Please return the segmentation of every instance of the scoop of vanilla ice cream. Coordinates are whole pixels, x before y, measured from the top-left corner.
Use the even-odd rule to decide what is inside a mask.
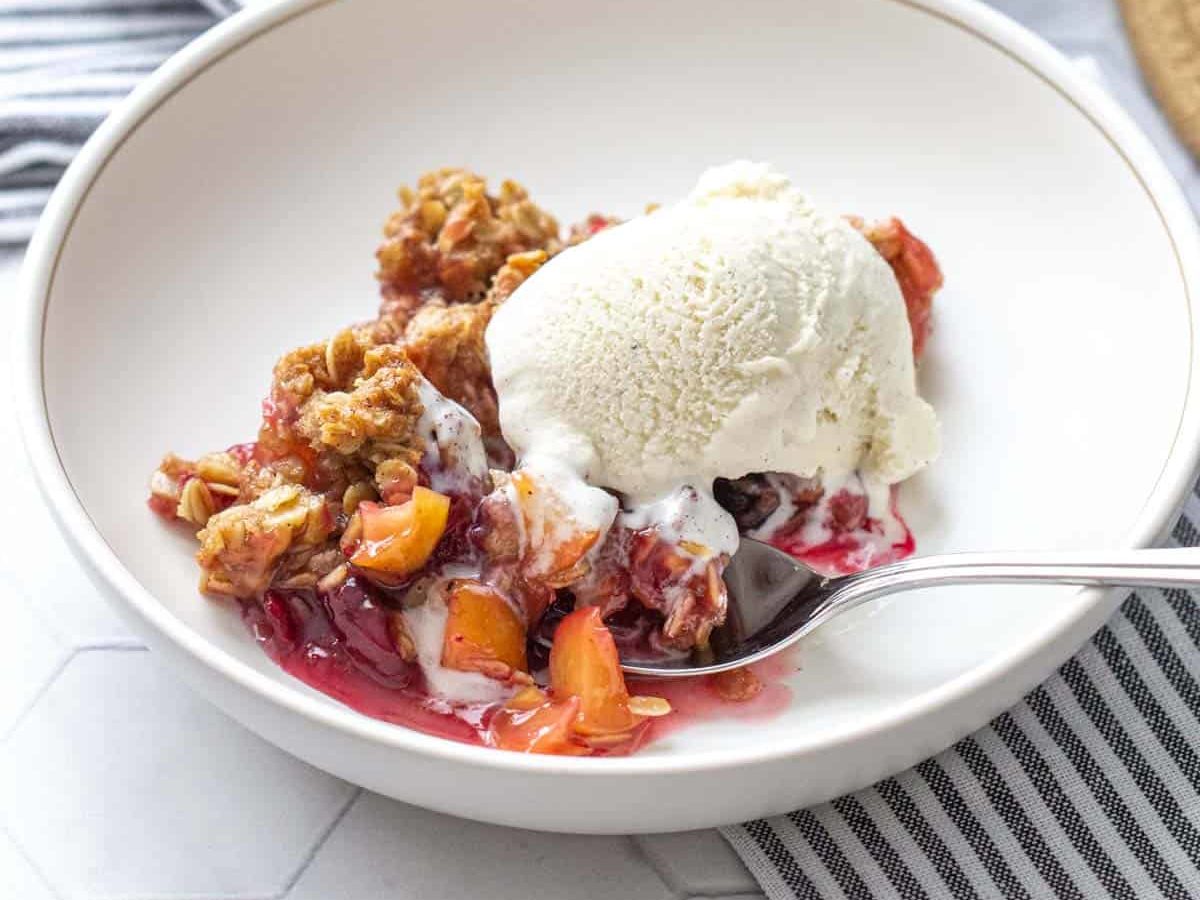
[[[555,257],[518,288],[492,319],[486,335],[504,436],[521,457],[535,454],[568,460],[589,483],[619,491],[642,503],[688,483],[707,490],[713,478],[772,471],[833,477],[859,468],[868,478],[892,484],[913,474],[937,455],[938,427],[932,408],[916,394],[911,334],[901,293],[889,266],[863,237],[840,218],[817,209],[783,176],[763,165],[739,162],[708,170],[684,201],[612,228]]]

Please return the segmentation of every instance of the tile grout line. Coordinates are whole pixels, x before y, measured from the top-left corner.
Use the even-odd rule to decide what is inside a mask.
[[[364,788],[356,785],[350,796],[300,861],[297,867],[285,883],[281,891],[274,895],[271,900],[281,900],[290,893],[303,875],[308,869],[317,855],[352,808],[365,792]]]
[[[148,651],[149,647],[132,637],[81,643],[75,648],[80,652],[110,651],[125,652]]]
[[[25,706],[17,715],[9,727],[0,738],[0,746],[6,745],[20,727],[74,659],[86,652],[95,651],[113,651],[122,652],[146,650],[144,646],[121,640],[73,647],[66,651],[60,660]],[[48,877],[40,865],[26,850],[6,824],[0,823],[0,832],[24,861],[53,898],[61,900],[62,895]]]
[[[689,885],[686,878],[673,876],[672,871],[666,864],[666,854],[660,855],[649,842],[644,843],[643,839],[654,835],[644,834],[633,834],[626,837],[634,844],[641,856],[679,900],[756,900],[767,900],[761,891],[731,891],[710,886],[697,889]]]
[[[123,640],[82,645],[70,648],[29,701],[16,716],[11,725],[0,737],[0,745],[7,742],[65,669],[76,657],[89,652],[143,652],[148,651],[147,647],[132,640],[127,643]]]
[[[133,642],[114,641],[83,645],[70,648],[41,685],[30,700],[21,710],[0,737],[0,746],[5,745],[24,721],[73,660],[84,653],[95,652],[145,652],[149,650],[143,645]]]
[[[644,847],[639,839],[640,835],[624,835],[628,844],[633,848],[634,852],[642,861],[646,863],[659,879],[662,884],[668,889],[677,900],[686,900],[689,895],[685,887],[677,883],[675,879],[669,876],[659,864],[655,856]]]
[[[57,664],[31,698],[16,716],[0,738],[0,745],[6,744],[53,684],[60,676],[69,664],[81,651],[77,648],[71,648]]]
[[[6,825],[0,823],[0,831],[8,841],[18,855],[24,860],[36,877],[44,886],[51,896],[57,900],[61,900],[62,896],[55,886],[51,883],[42,869],[19,842]]]

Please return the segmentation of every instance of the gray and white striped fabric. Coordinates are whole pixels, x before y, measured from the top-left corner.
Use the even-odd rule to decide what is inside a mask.
[[[1191,593],[1147,590],[1130,596],[1114,619],[1058,674],[986,728],[908,772],[823,806],[723,830],[773,900],[855,900],[1103,898],[1142,900],[1200,897],[1200,742],[1192,738],[1200,732],[1200,612]],[[237,10],[239,0],[0,0],[0,243],[24,243],[62,169],[111,107],[166,57],[220,18]],[[1145,98],[1126,83],[1121,99],[1137,113],[1194,199],[1200,195],[1195,168],[1169,137]],[[1173,534],[1178,545],[1200,545],[1200,493],[1195,495]],[[1116,25],[1107,0],[1073,0],[1092,33]],[[996,0],[997,5],[1023,18],[1037,13],[1033,0]]]
[[[240,0],[0,0],[0,244],[22,244],[30,238],[42,208],[66,165],[115,104],[161,62],[215,22],[240,8]]]
[[[876,900],[880,898],[981,898],[1171,900],[1200,897],[1200,629],[1200,611],[1192,592],[1148,590],[1131,594],[1116,615],[1079,654],[1015,708],[945,752],[871,788],[813,808],[723,830],[772,900]],[[1200,546],[1200,486],[1173,531],[1173,545]]]

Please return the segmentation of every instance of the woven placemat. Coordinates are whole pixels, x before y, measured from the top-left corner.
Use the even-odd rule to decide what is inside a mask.
[[[1200,157],[1200,0],[1119,0],[1127,30],[1143,72],[1158,100],[1179,136],[1196,155]]]

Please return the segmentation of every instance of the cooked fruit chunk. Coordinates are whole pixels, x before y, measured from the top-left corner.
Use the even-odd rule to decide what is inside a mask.
[[[414,658],[416,653],[409,654],[403,644],[404,639],[393,620],[395,614],[385,606],[369,579],[351,576],[323,597],[323,604],[343,641],[352,664],[373,680],[388,687],[399,688],[406,686],[415,673]]]
[[[491,677],[508,678],[515,671],[527,671],[525,627],[516,610],[500,592],[477,581],[463,580],[455,583],[447,600],[448,611],[441,662],[445,667],[462,671],[477,671]]]
[[[549,698],[546,692],[534,683],[520,689],[505,702],[504,708],[515,711],[527,711],[532,710],[548,702]]]
[[[914,358],[920,360],[931,330],[931,315],[934,296],[943,284],[943,276],[938,263],[930,248],[908,230],[904,223],[894,217],[867,225],[856,217],[851,217],[851,223],[858,228],[890,265],[903,295],[912,332]]]
[[[542,480],[527,470],[517,470],[511,474],[512,487],[522,514],[526,545],[524,549],[523,566],[526,577],[543,582],[553,587],[565,586],[586,572],[585,556],[601,537],[598,530],[581,526],[574,518],[570,505]]]
[[[724,671],[711,676],[710,685],[713,691],[723,700],[734,702],[743,702],[751,699],[759,694],[763,688],[763,684],[753,671],[745,667]]]
[[[451,500],[446,496],[423,487],[415,487],[411,500],[398,506],[382,506],[369,502],[361,502],[358,508],[362,523],[362,539],[350,562],[360,567],[396,575],[408,575],[420,570],[428,561],[446,528]]]
[[[563,619],[556,630],[550,656],[550,670],[552,690],[556,698],[580,697],[580,709],[575,731],[582,736],[605,736],[631,731],[641,721],[629,709],[629,696],[621,669],[615,642],[595,607],[587,607],[575,611]]]
[[[572,742],[572,728],[580,714],[580,698],[569,697],[563,700],[548,700],[530,709],[507,706],[497,711],[491,721],[487,737],[488,743],[496,747],[520,752],[565,755],[582,755],[588,752],[586,748]]]

